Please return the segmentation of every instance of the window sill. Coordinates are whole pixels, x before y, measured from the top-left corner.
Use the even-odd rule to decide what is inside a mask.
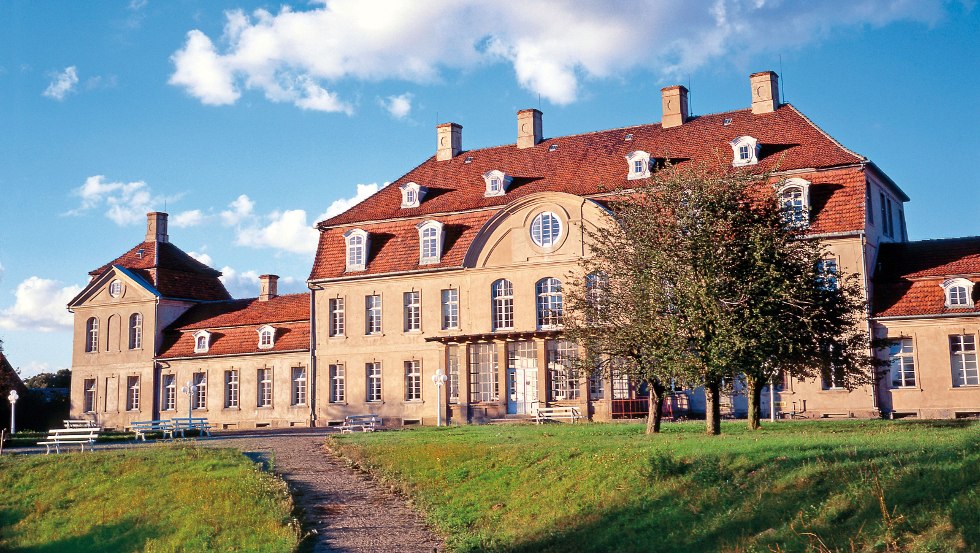
[[[914,386],[891,386],[889,389],[893,391],[922,391],[920,387],[912,385]]]
[[[241,408],[239,407],[225,407],[221,410],[224,411],[241,411]]]
[[[965,384],[967,385],[955,386],[950,387],[950,391],[963,390],[975,390],[980,389],[980,384]]]
[[[343,405],[347,405],[349,404],[345,401],[332,401],[327,403],[330,405],[339,405],[337,406]]]
[[[408,405],[420,405],[426,403],[422,400],[405,400],[404,399],[403,404]]]
[[[261,410],[272,410],[275,408],[271,405],[267,405],[265,406],[257,406],[256,409]]]

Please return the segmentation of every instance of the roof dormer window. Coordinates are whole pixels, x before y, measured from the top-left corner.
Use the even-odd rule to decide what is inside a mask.
[[[408,208],[419,207],[421,201],[427,192],[427,188],[414,182],[410,182],[404,184],[399,187],[402,195],[402,199],[401,208]]]
[[[275,334],[275,328],[270,325],[264,325],[258,329],[258,333],[259,337],[258,346],[259,349],[270,349],[274,346]]]
[[[628,163],[628,171],[627,180],[633,180],[644,179],[650,177],[651,161],[650,153],[638,150],[629,153],[625,156]]]
[[[783,219],[787,226],[798,228],[809,226],[809,188],[810,182],[800,178],[790,178],[783,182],[777,190],[777,195]]]
[[[760,145],[757,139],[750,136],[744,135],[734,139],[729,143],[733,150],[734,158],[732,162],[733,166],[744,166],[757,164]]]
[[[369,241],[369,236],[367,232],[361,229],[352,229],[343,234],[346,244],[346,271],[348,272],[365,270],[366,264]]]
[[[959,277],[945,280],[941,285],[945,292],[946,298],[946,308],[974,308],[973,293],[974,283],[966,278]]]
[[[210,345],[210,337],[211,333],[206,330],[199,330],[193,334],[195,346],[194,349],[194,353],[207,353]]]
[[[434,220],[428,220],[416,226],[419,232],[420,250],[420,265],[440,263],[441,259],[441,255],[444,233],[443,228],[443,224]]]
[[[482,175],[485,181],[486,186],[485,197],[503,196],[512,182],[512,178],[501,171],[497,170],[491,170]]]

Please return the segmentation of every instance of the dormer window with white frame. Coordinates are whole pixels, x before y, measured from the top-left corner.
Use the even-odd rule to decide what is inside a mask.
[[[745,166],[757,164],[760,145],[757,139],[751,136],[743,135],[734,139],[729,143],[733,150],[733,166]]]
[[[343,234],[346,244],[346,272],[365,271],[369,244],[369,234],[365,231],[361,229],[351,229]]]
[[[270,349],[274,347],[275,337],[275,328],[270,325],[264,325],[258,329],[258,337],[259,335],[258,346],[259,349]]]
[[[206,330],[199,330],[193,334],[195,346],[194,349],[194,353],[207,353],[209,350],[211,333]]]
[[[629,153],[625,157],[628,163],[628,180],[635,180],[649,178],[651,174],[651,158],[648,152],[638,150]]]
[[[482,175],[485,181],[486,185],[485,197],[503,196],[506,192],[512,181],[512,177],[498,170],[491,170]]]
[[[427,220],[417,225],[416,227],[419,233],[420,253],[420,265],[435,264],[440,262],[444,235],[443,224],[438,221],[432,220]]]
[[[414,182],[409,182],[398,186],[401,192],[402,198],[401,208],[410,208],[419,207],[419,206],[427,191],[427,188]]]
[[[973,293],[974,282],[962,277],[948,279],[940,285],[944,290],[946,298],[945,306],[948,308],[974,308]]]
[[[809,191],[810,181],[799,178],[791,178],[782,182],[777,189],[777,197],[784,221],[789,227],[802,228],[809,226],[809,214],[810,210]]]

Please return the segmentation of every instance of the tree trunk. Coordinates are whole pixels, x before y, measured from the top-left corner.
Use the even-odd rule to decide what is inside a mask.
[[[648,379],[647,381],[649,394],[648,413],[646,432],[647,435],[660,432],[663,413],[663,402],[665,395],[665,387],[655,379]]]
[[[720,383],[717,378],[707,378],[704,385],[706,402],[706,433],[709,435],[718,435],[721,433],[720,422],[721,417],[720,408]]]
[[[763,381],[756,377],[752,376],[746,375],[746,380],[748,400],[748,427],[752,430],[757,430],[761,428],[761,394]]]

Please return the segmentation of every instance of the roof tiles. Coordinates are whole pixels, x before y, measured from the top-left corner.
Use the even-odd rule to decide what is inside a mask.
[[[879,267],[874,281],[875,289],[873,312],[875,317],[893,317],[935,315],[951,315],[967,313],[980,313],[980,301],[975,308],[946,308],[945,303],[945,293],[941,285],[946,278],[961,276],[980,283],[980,237],[966,237],[901,243],[882,244],[878,251]]]

